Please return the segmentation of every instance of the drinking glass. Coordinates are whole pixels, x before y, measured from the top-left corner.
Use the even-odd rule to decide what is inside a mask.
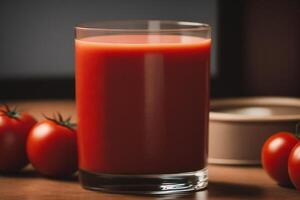
[[[210,54],[211,40],[210,25],[194,22],[148,20],[122,20],[120,21],[102,21],[78,25],[75,29],[76,85],[76,100],[78,116],[78,137],[80,180],[83,187],[88,189],[119,193],[163,194],[200,190],[207,186],[207,150],[209,101]]]

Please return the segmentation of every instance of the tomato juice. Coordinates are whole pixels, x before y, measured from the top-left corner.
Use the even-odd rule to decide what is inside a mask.
[[[114,174],[156,174],[190,172],[205,168],[207,156],[207,143],[209,100],[209,68],[211,40],[195,36],[175,35],[127,34],[129,35],[106,35],[80,38],[75,40],[76,72],[76,95],[78,118],[78,137],[80,169],[88,172]]]

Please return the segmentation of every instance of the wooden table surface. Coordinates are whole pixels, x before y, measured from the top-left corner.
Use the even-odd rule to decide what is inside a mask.
[[[47,179],[37,174],[30,166],[18,175],[0,176],[0,200],[118,200],[122,199],[127,200],[131,200],[170,199],[220,200],[231,199],[245,199],[249,200],[253,199],[276,200],[300,200],[300,192],[293,189],[280,187],[268,177],[260,167],[236,167],[228,166],[208,165],[209,175],[209,184],[208,189],[200,192],[177,195],[145,196],[133,195],[110,194],[106,193],[90,191],[82,189],[78,182],[77,177],[67,180],[57,180]],[[74,120],[76,120],[75,105],[73,101],[40,101],[14,102],[10,105],[16,105],[23,110],[31,113],[38,119],[42,118],[41,112],[49,116],[54,112],[58,111],[62,113],[66,116],[70,115],[74,116]]]

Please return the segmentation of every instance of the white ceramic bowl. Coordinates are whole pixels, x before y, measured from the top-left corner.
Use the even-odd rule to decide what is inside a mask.
[[[211,107],[209,129],[209,163],[217,164],[240,165],[255,165],[260,164],[260,157],[262,145],[268,137],[279,131],[286,131],[295,132],[296,123],[300,122],[300,98],[276,97],[252,97],[250,98],[225,99],[213,100],[211,102]]]

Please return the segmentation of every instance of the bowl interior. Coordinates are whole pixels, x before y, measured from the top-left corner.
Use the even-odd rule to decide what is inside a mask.
[[[300,121],[300,98],[280,97],[250,97],[248,98],[220,99],[212,100],[211,103],[210,116],[210,120],[233,121],[283,121]]]
[[[262,116],[281,115],[296,115],[300,114],[300,107],[294,106],[272,106],[274,105],[266,106],[249,105],[247,106],[237,106],[231,105],[233,106],[216,107],[211,109],[211,111],[216,112],[232,114],[244,115],[257,116]]]

